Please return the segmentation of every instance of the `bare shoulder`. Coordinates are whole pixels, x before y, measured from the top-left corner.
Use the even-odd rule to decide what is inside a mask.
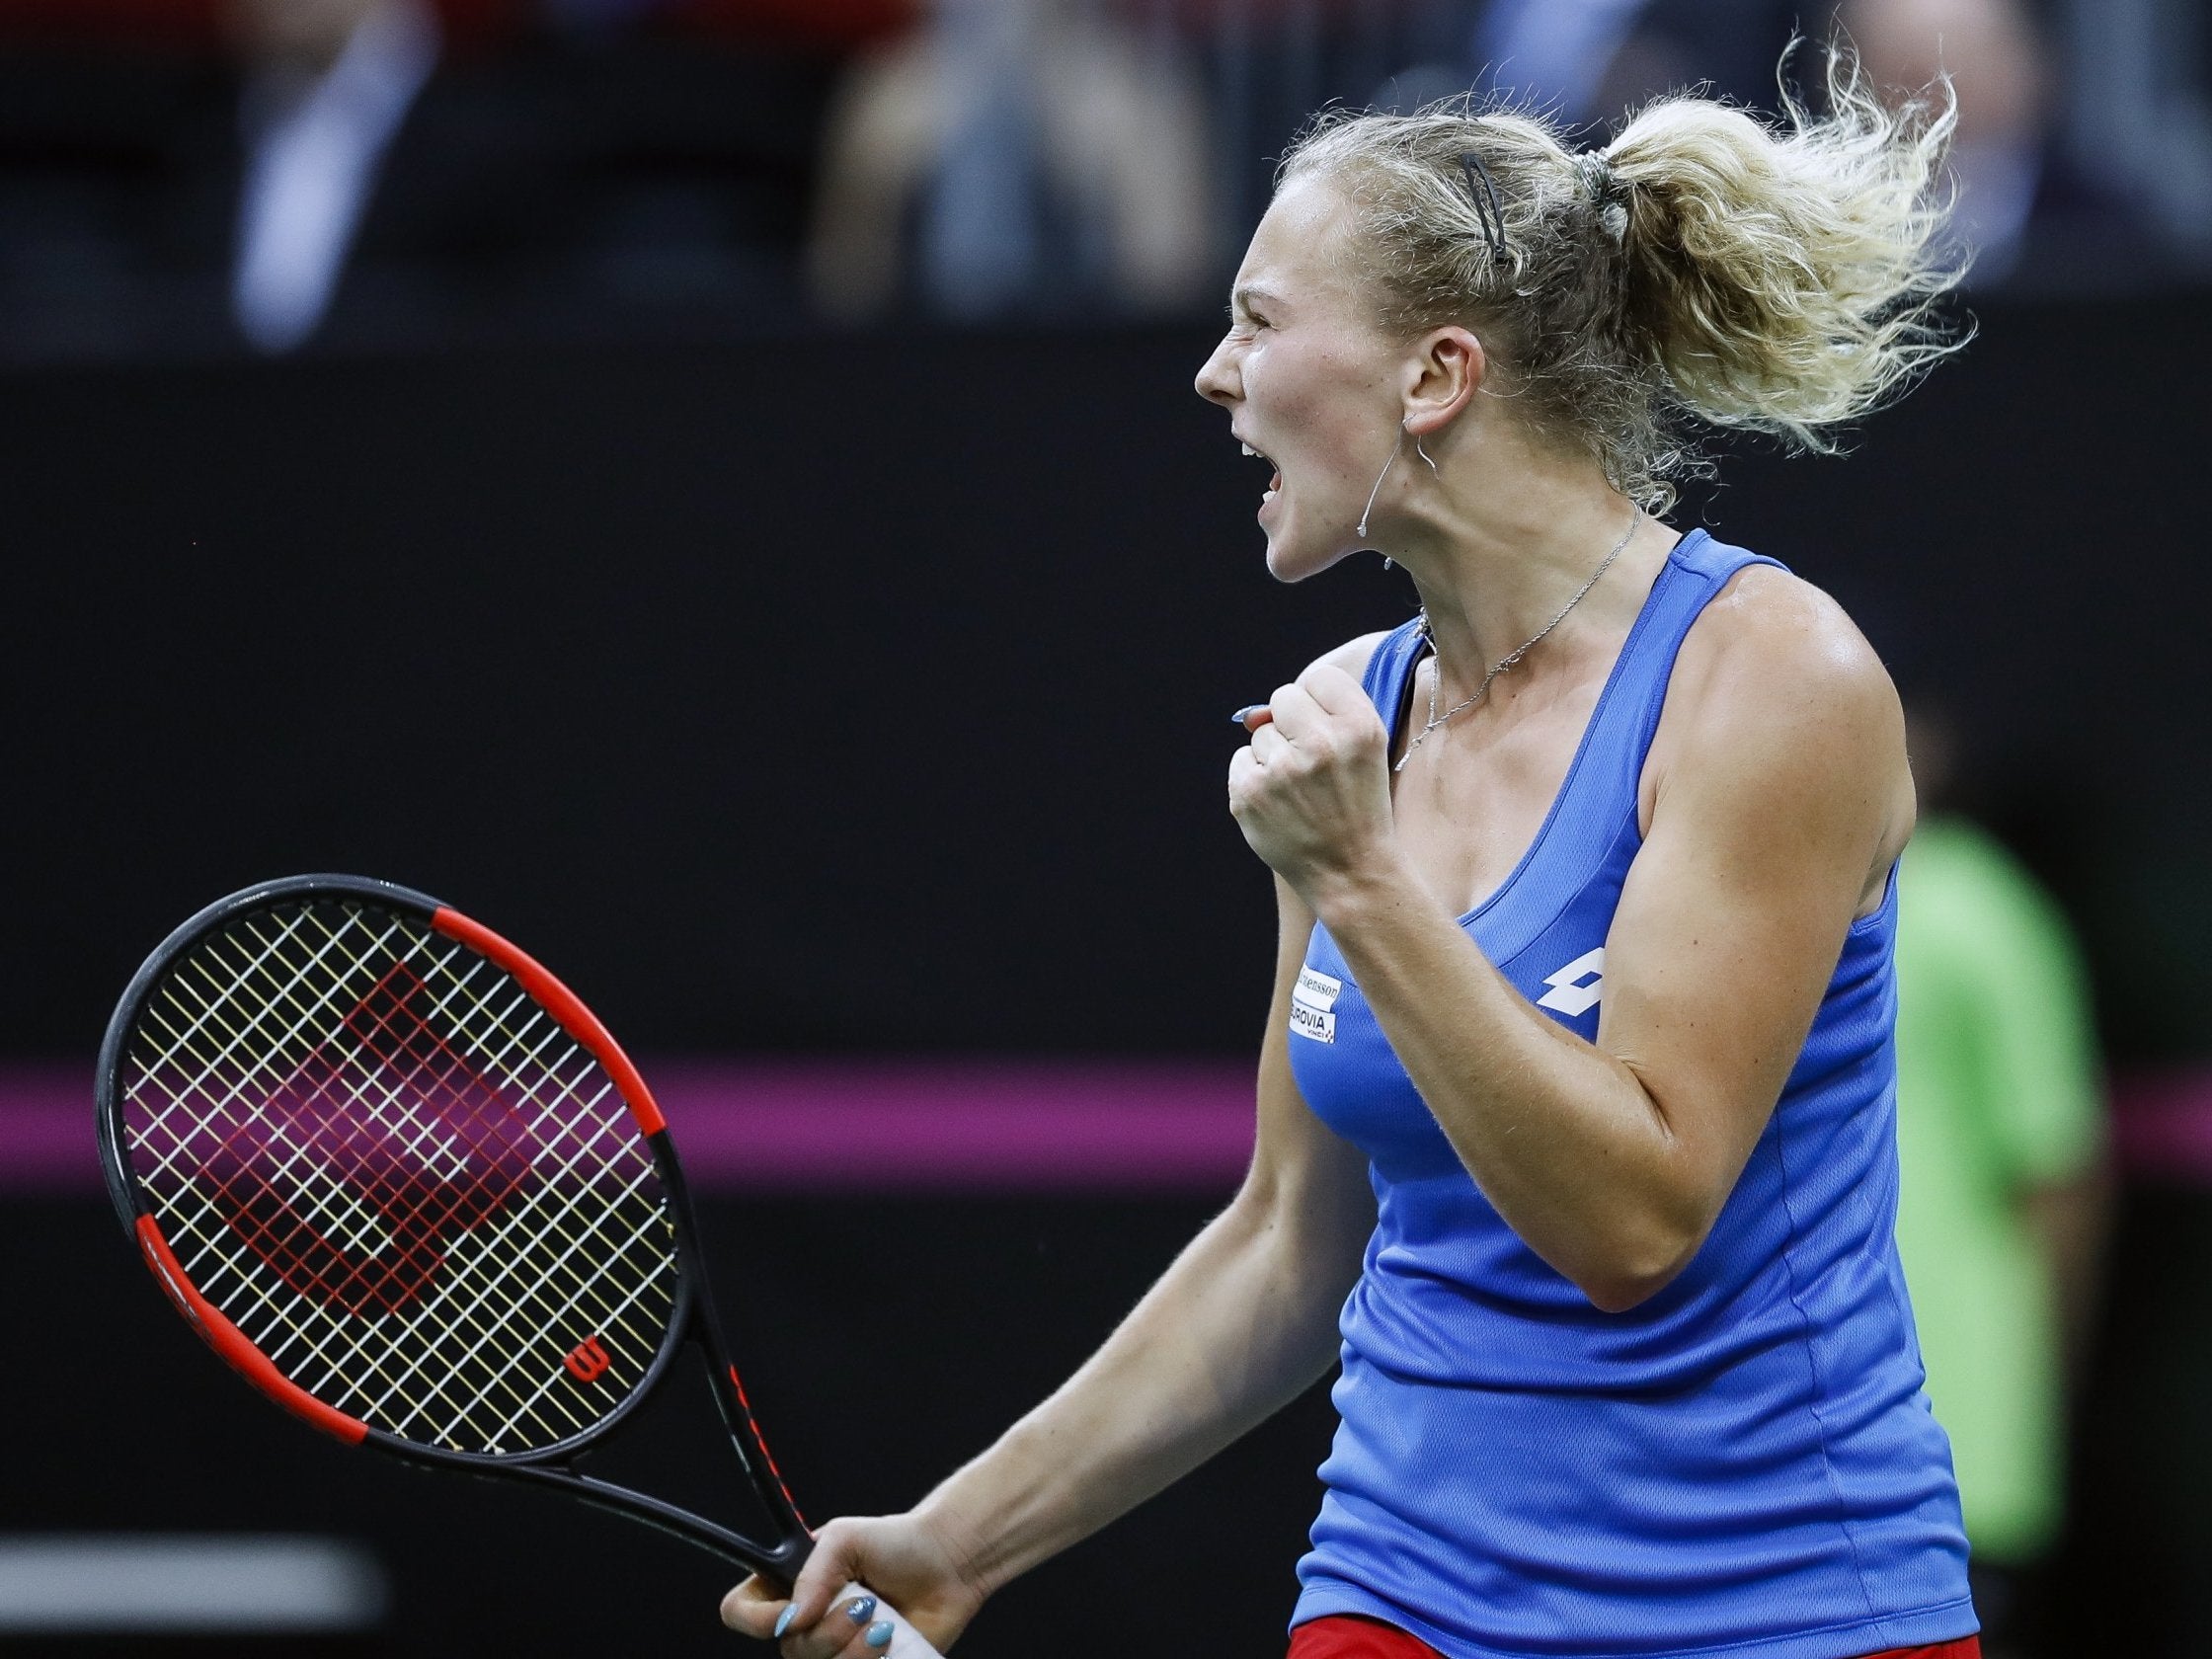
[[[1378,631],[1360,636],[1325,653],[1314,661],[1310,668],[1333,667],[1357,679],[1363,678],[1376,651],[1388,635],[1388,631]]]
[[[1692,626],[1676,661],[1644,783],[1649,808],[1685,773],[1743,781],[1761,778],[1791,793],[1832,791],[1855,797],[1882,823],[1880,859],[1886,867],[1911,830],[1913,808],[1900,700],[1879,656],[1839,603],[1812,584],[1772,566],[1750,566],[1734,575]]]
[[[1695,715],[1698,726],[1710,721],[1787,726],[1803,721],[1867,721],[1884,728],[1895,718],[1902,743],[1896,692],[1877,654],[1843,608],[1823,591],[1789,573],[1768,566],[1750,566],[1737,573],[1707,605],[1684,640],[1670,683],[1667,712]]]

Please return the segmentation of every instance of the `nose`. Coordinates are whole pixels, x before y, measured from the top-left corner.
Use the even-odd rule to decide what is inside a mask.
[[[1240,376],[1233,347],[1233,333],[1224,336],[1199,370],[1194,382],[1195,390],[1202,398],[1224,407],[1232,406],[1241,396]]]

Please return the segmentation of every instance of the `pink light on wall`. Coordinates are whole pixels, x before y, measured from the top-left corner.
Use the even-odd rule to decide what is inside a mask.
[[[1011,1061],[978,1059],[899,1061],[648,1061],[640,1066],[666,1116],[691,1184],[701,1192],[1229,1191],[1242,1175],[1253,1144],[1252,1069],[1245,1063]],[[98,1183],[90,1066],[0,1066],[0,1189],[87,1191]]]

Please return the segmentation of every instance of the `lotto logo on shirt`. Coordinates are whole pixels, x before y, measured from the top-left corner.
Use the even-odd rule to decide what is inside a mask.
[[[1603,994],[1604,948],[1600,947],[1578,957],[1545,979],[1546,993],[1537,999],[1537,1006],[1556,1009],[1570,1016],[1580,1016],[1599,1003]]]
[[[1309,967],[1302,967],[1294,991],[1294,998],[1290,1013],[1290,1030],[1295,1034],[1325,1043],[1334,1043],[1336,1018],[1332,1009],[1344,987],[1340,980],[1321,974]]]

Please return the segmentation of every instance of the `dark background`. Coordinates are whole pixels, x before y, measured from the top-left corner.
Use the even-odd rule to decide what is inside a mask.
[[[376,1638],[247,1643],[0,1641],[7,1653],[171,1655],[266,1652],[291,1659],[485,1659],[512,1654],[642,1656],[766,1653],[718,1626],[715,1605],[739,1573],[631,1522],[581,1508],[565,1497],[416,1470],[328,1441],[284,1417],[213,1360],[166,1306],[102,1203],[67,1199],[0,1205],[0,1252],[19,1269],[7,1317],[22,1346],[0,1374],[0,1410],[16,1425],[1,1507],[11,1529],[335,1535],[371,1543],[394,1587],[388,1626]],[[903,1507],[1065,1379],[1211,1212],[1194,1200],[997,1199],[967,1204],[877,1198],[864,1203],[783,1200],[709,1203],[702,1216],[718,1292],[760,1422],[810,1520]],[[1001,1593],[958,1649],[961,1659],[1193,1654],[1278,1656],[1333,1418],[1319,1389],[1170,1492]],[[703,1374],[589,1466],[728,1516],[737,1470],[712,1420]]]
[[[1262,480],[1188,383],[1210,341],[1190,329],[1117,334],[844,335],[741,344],[21,371],[0,382],[0,522],[12,572],[0,651],[9,710],[0,866],[16,874],[0,976],[0,1053],[88,1053],[127,973],[176,918],[247,881],[303,868],[359,870],[426,889],[532,942],[637,1049],[1194,1053],[1248,1049],[1266,996],[1272,902],[1222,802],[1232,708],[1261,698],[1326,646],[1410,615],[1410,587],[1366,558],[1294,592],[1269,580],[1250,518]],[[1945,703],[1962,723],[1966,797],[2025,851],[2089,930],[2110,1057],[2132,1065],[2199,1054],[2212,906],[2212,731],[2204,640],[2211,332],[2201,297],[1981,306],[1979,340],[1837,458],[1782,459],[1747,443],[1677,517],[1781,558],[1852,607],[1917,701]]]

